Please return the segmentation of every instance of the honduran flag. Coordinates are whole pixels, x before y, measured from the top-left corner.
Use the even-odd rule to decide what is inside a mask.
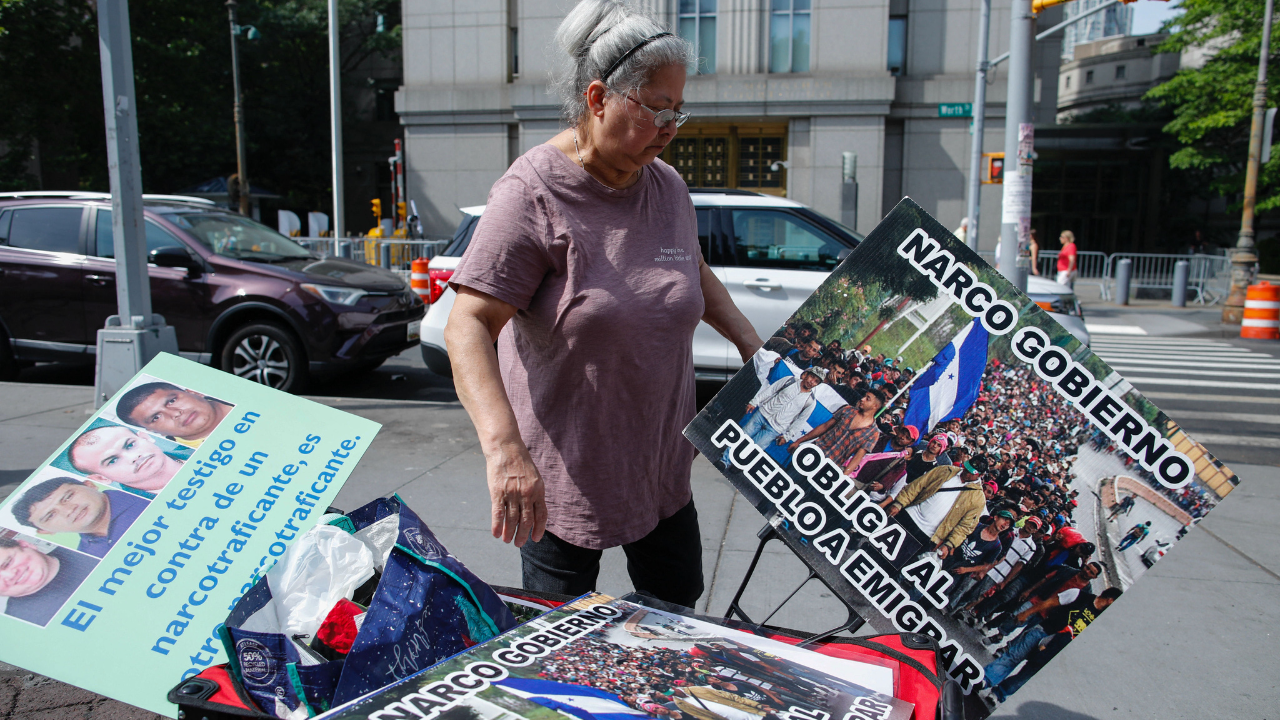
[[[543,706],[583,720],[639,720],[649,717],[647,713],[632,708],[624,703],[614,694],[587,686],[576,685],[547,680],[508,677],[493,683],[505,690]]]
[[[961,417],[972,405],[980,393],[983,374],[986,367],[989,335],[979,318],[976,318],[937,354],[928,370],[922,373],[911,386],[910,401],[903,423],[915,426],[923,433],[931,431],[937,423]]]

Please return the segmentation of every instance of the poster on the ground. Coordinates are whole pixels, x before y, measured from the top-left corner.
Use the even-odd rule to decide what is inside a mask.
[[[394,685],[326,713],[325,719],[408,720],[852,720],[908,720],[914,706],[893,697],[898,677],[897,662],[872,658],[862,661],[833,658],[771,639],[592,593]]]
[[[684,432],[766,518],[789,547],[880,632],[920,632],[937,639],[950,673],[969,695],[971,717],[984,717],[1061,651],[1238,483],[1233,474],[1054,319],[1050,312],[1074,312],[1070,288],[1034,300],[1021,292],[913,202],[904,199],[705,408]]]
[[[234,603],[298,536],[317,523],[379,430],[379,424],[170,355],[160,355],[96,413],[0,505],[0,660],[151,711],[174,716],[178,708],[165,700],[168,689],[205,668],[226,661],[215,631]]]

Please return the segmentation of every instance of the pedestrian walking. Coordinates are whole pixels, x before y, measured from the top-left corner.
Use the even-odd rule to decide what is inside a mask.
[[[1122,539],[1118,547],[1118,551],[1123,551],[1139,542],[1147,536],[1150,530],[1151,522],[1146,520],[1146,522],[1137,524],[1130,529]]]
[[[1073,287],[1077,269],[1077,251],[1074,234],[1069,230],[1064,230],[1060,235],[1061,248],[1057,260],[1057,282],[1068,287]]]

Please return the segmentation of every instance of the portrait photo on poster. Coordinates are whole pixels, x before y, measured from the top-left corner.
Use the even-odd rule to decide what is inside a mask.
[[[36,473],[6,499],[0,507],[0,527],[39,537],[51,543],[71,548],[97,558],[103,558],[150,504],[150,500],[138,494],[106,485],[50,465]]]
[[[44,628],[66,603],[98,564],[98,559],[56,544],[7,529],[0,529],[0,615]]]
[[[128,426],[100,415],[60,453],[52,460],[51,465],[65,471],[82,475],[98,482],[147,499],[154,499],[180,471],[192,453],[191,449],[136,427]]]
[[[104,412],[126,426],[145,430],[188,448],[197,449],[233,411],[235,406],[231,403],[195,389],[182,387],[144,374],[137,378],[114,399]]]
[[[795,553],[879,632],[919,632],[937,640],[950,675],[972,696],[974,715],[984,717],[1068,645],[1239,482],[1231,472],[1051,317],[908,198],[900,203],[686,428],[685,434],[762,514]]]

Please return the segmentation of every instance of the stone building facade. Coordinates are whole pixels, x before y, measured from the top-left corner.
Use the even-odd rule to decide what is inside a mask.
[[[940,104],[972,102],[979,13],[979,0],[643,0],[640,6],[664,24],[695,42],[701,59],[687,80],[685,109],[694,114],[663,156],[693,185],[738,188],[788,196],[836,219],[842,218],[842,152],[857,155],[857,231],[867,232],[905,194],[953,228],[964,213],[971,133],[969,117],[945,117]],[[405,131],[408,187],[429,236],[448,236],[461,216],[459,208],[484,203],[490,186],[520,154],[566,127],[547,85],[559,60],[551,38],[573,0],[404,0],[404,84],[396,95],[396,108]],[[1036,43],[1035,121],[1054,123],[1062,41],[1050,39]],[[984,150],[1002,151],[1005,65],[990,76]],[[1000,188],[984,185],[982,248],[992,248],[998,235]],[[1007,5],[996,3],[991,16],[990,57],[1006,51],[1009,38]],[[1060,7],[1042,13],[1041,28],[1061,20]]]

